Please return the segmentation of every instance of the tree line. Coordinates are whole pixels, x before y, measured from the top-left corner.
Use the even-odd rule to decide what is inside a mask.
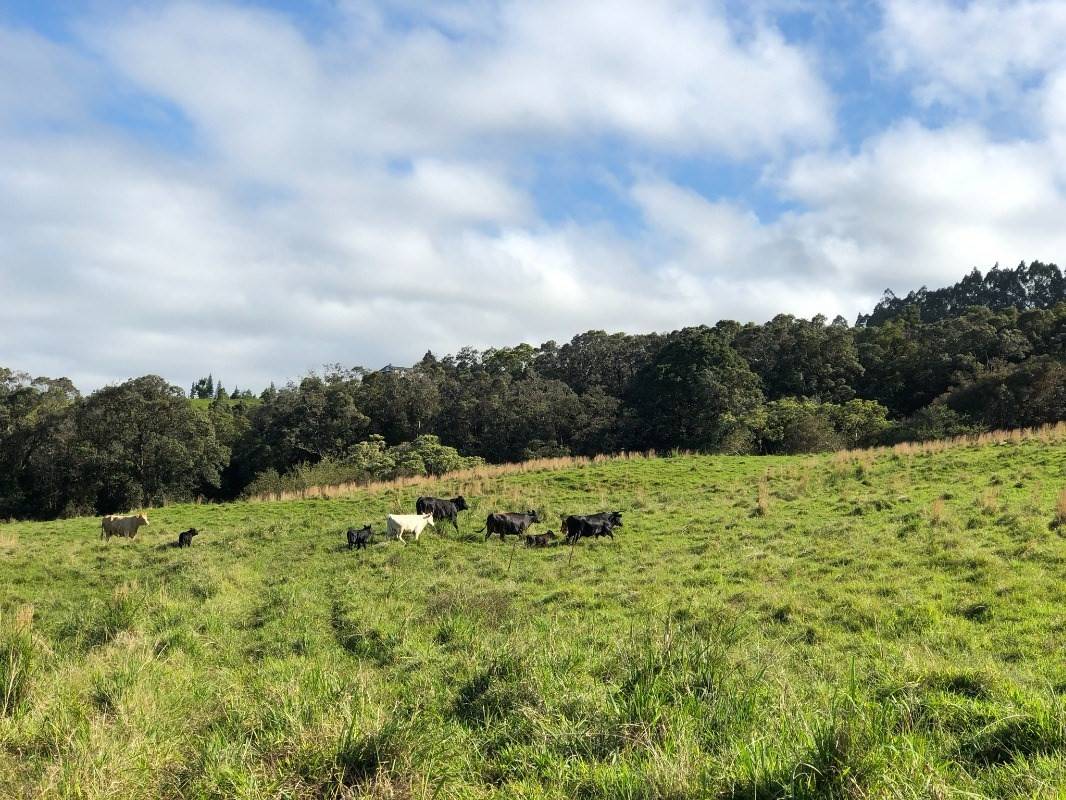
[[[35,378],[0,367],[0,518],[50,518],[83,513],[104,513],[200,497],[213,501],[309,485],[447,472],[470,464],[638,449],[683,449],[736,454],[803,453],[1046,423],[1066,419],[1066,281],[1057,265],[1035,262],[981,274],[977,269],[950,288],[886,296],[852,326],[843,319],[776,317],[761,325],[722,321],[667,333],[629,334],[586,331],[567,342],[461,351],[439,358],[429,352],[411,368],[376,370],[333,366],[255,397],[246,389],[232,397],[209,376],[193,385],[191,395],[210,402],[192,402],[182,389],[152,374],[82,395],[67,378]]]

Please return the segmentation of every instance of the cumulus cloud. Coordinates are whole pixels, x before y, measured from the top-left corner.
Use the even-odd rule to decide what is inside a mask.
[[[732,284],[734,293],[772,291],[779,308],[852,314],[859,303],[872,303],[884,288],[912,288],[952,283],[968,266],[986,266],[995,261],[1010,266],[1038,255],[1066,252],[1066,194],[1049,165],[1057,157],[1047,143],[998,143],[972,124],[933,131],[909,121],[872,139],[856,154],[832,152],[800,156],[773,180],[782,194],[803,208],[764,224],[751,211],[728,201],[712,202],[695,193],[662,181],[637,185],[634,195],[656,232],[665,237],[661,249],[671,251],[680,271],[693,276],[710,271],[715,281]]]
[[[575,137],[621,136],[643,144],[685,151],[704,150],[743,155],[778,148],[791,142],[823,141],[832,133],[832,102],[809,57],[770,27],[741,38],[722,15],[693,0],[648,3],[637,0],[548,0],[536,3],[506,2],[483,8],[481,18],[459,14],[454,3],[443,30],[439,21],[449,6],[402,26],[390,26],[364,8],[327,39],[313,44],[279,15],[244,8],[175,4],[92,30],[100,49],[134,80],[180,104],[212,144],[231,157],[261,166],[359,154],[402,155],[468,147],[486,136],[557,141]]]
[[[1066,131],[1066,83],[1050,74],[1039,85],[1046,136],[1025,142],[995,140],[975,122],[959,121],[937,130],[901,120],[851,152],[835,139],[834,97],[816,68],[822,57],[789,40],[774,23],[773,0],[740,23],[715,2],[448,0],[427,9],[407,0],[331,4],[329,25],[319,26],[250,4],[178,2],[112,8],[107,17],[73,19],[74,39],[59,43],[27,30],[0,32],[0,363],[45,374],[66,374],[87,387],[153,371],[184,384],[210,370],[227,382],[256,388],[327,362],[373,365],[411,362],[425,351],[567,338],[584,329],[661,330],[725,318],[760,321],[779,311],[855,315],[889,285],[902,289],[951,281],[969,266],[1054,256],[1062,250],[1064,152],[1052,131]],[[590,220],[561,207],[547,208],[537,190],[538,158],[546,152],[569,160],[611,207]],[[683,188],[676,176],[717,162],[763,172],[760,189],[791,209],[768,217],[714,184]],[[917,50],[900,61],[900,73],[930,78]],[[950,90],[975,92],[953,79]]]
[[[1058,0],[971,0],[962,4],[945,0],[884,0],[885,23],[882,42],[895,69],[916,74],[919,80],[915,91],[923,102],[953,104],[969,100],[1017,102],[1022,90],[1045,75],[1066,65],[1066,53],[1061,46],[1066,34],[1066,6]]]
[[[80,20],[76,47],[6,31],[4,58],[37,104],[0,94],[4,112],[60,123],[37,138],[10,131],[0,141],[0,189],[11,201],[1,204],[3,289],[15,301],[5,309],[5,357],[34,370],[69,374],[89,385],[153,369],[186,380],[210,368],[257,386],[325,361],[409,361],[424,349],[568,336],[591,324],[636,329],[672,324],[679,287],[661,281],[652,263],[612,227],[544,223],[530,195],[524,154],[532,146],[583,146],[609,136],[650,151],[754,154],[827,139],[832,130],[831,101],[808,56],[769,26],[738,33],[715,7],[685,0],[658,4],[589,2],[514,3],[449,4],[396,23],[397,4],[341,6],[339,24],[315,36],[282,14],[246,6],[178,2],[118,11],[104,20]],[[166,108],[184,134],[177,148],[90,110],[132,98]],[[633,292],[645,297],[642,309],[633,309]]]

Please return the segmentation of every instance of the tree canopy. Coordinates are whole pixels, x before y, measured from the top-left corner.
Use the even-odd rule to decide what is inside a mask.
[[[439,358],[430,352],[410,368],[369,369],[336,365],[279,388],[272,384],[254,400],[248,390],[227,392],[211,373],[192,385],[190,396],[156,375],[141,377],[82,396],[67,378],[35,377],[0,367],[0,517],[53,517],[78,513],[102,513],[196,497],[227,500],[252,490],[437,472],[479,459],[501,462],[570,454],[591,455],[629,449],[682,449],[734,453],[807,452],[1066,420],[1066,282],[1057,266],[1035,262],[1010,270],[975,271],[952,287],[887,296],[854,326],[819,316],[806,320],[782,314],[761,325],[728,321],[649,335],[586,331],[563,343],[462,350]]]

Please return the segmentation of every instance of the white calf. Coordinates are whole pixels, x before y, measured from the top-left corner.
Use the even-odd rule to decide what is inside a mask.
[[[432,512],[427,514],[387,515],[387,534],[405,543],[403,536],[406,533],[413,533],[416,542],[420,534],[427,525],[434,525]]]

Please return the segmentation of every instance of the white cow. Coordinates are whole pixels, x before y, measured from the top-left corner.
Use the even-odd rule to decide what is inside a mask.
[[[147,514],[143,513],[129,516],[107,515],[102,520],[101,526],[102,530],[101,537],[107,540],[112,536],[134,538],[142,525],[150,525]]]
[[[387,515],[387,532],[389,536],[393,536],[401,542],[406,543],[403,537],[404,533],[413,533],[416,542],[420,534],[427,525],[433,526],[433,513],[421,514]]]

